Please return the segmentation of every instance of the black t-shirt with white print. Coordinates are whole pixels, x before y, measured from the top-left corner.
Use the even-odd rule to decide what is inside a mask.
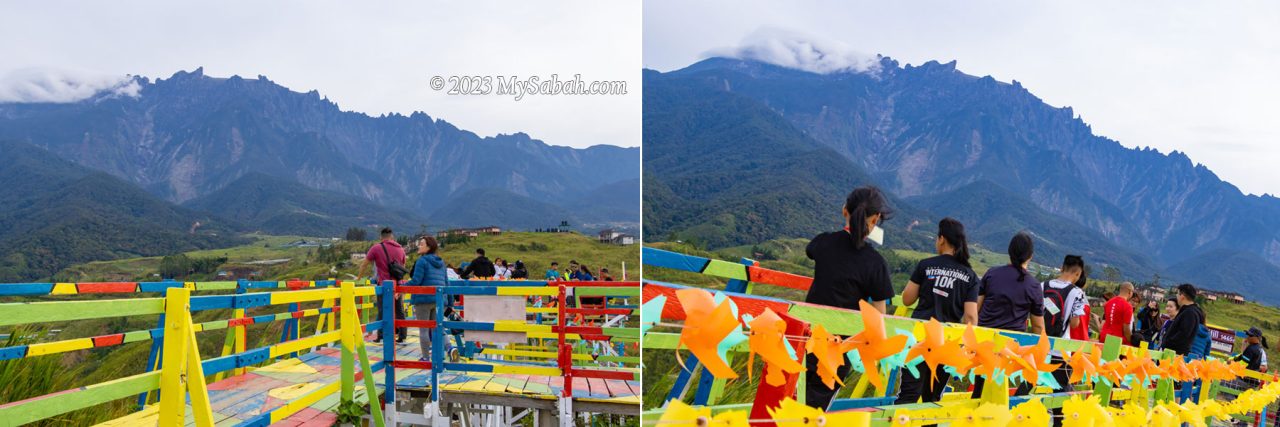
[[[919,262],[910,278],[911,281],[919,285],[919,298],[915,309],[912,314],[913,318],[925,320],[935,318],[941,322],[959,323],[963,320],[965,302],[976,302],[979,294],[979,279],[976,273],[950,255],[939,255]]]
[[[869,243],[863,242],[862,247],[858,248],[850,234],[844,230],[819,234],[806,247],[806,255],[815,261],[813,281],[804,302],[857,310],[860,300],[881,301],[892,298],[893,292],[887,262]]]

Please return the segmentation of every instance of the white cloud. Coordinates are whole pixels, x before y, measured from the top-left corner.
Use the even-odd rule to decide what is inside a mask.
[[[784,67],[824,74],[843,72],[875,73],[879,70],[879,58],[856,50],[844,43],[838,41],[826,40],[792,31],[770,28],[763,28],[750,34],[737,47],[713,49],[705,53],[705,57],[727,57],[764,62]]]
[[[129,76],[89,73],[55,69],[26,68],[9,72],[0,79],[0,102],[25,103],[69,103],[81,101],[105,92],[109,96],[122,96],[137,97],[141,88],[135,79]]]

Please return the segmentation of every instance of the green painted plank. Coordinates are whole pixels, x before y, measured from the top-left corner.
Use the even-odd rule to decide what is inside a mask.
[[[164,298],[146,298],[144,299],[80,301],[35,302],[0,304],[0,326],[8,326],[12,325],[116,317],[124,317],[159,314],[164,311]]]
[[[746,265],[720,260],[712,259],[704,269],[702,274],[732,279],[736,279],[745,281],[749,280],[747,273]]]
[[[640,363],[640,357],[632,356],[616,356],[602,355],[597,358],[597,361],[604,362],[623,363],[636,364]]]
[[[603,334],[617,338],[621,337],[630,338],[639,338],[639,328],[614,328],[606,327],[602,329]]]
[[[212,281],[208,282],[195,282],[195,290],[200,291],[225,290],[233,290],[237,289],[238,283],[235,281]]]
[[[1119,337],[1113,336],[1108,336],[1103,345],[1101,359],[1107,361],[1117,360],[1120,354],[1120,350],[1122,345],[1122,341]],[[1102,381],[1096,381],[1094,386],[1093,395],[1099,397],[1100,402],[1110,402],[1113,387]]]
[[[0,406],[0,419],[11,425],[20,425],[52,417],[119,399],[136,395],[159,387],[160,372],[156,371],[132,376],[55,394],[48,395],[32,399]]]
[[[634,298],[640,296],[641,287],[575,287],[574,292],[575,296],[579,297],[590,296],[625,297],[630,297]]]

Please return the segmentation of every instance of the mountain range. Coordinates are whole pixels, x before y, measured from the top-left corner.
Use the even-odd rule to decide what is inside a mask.
[[[639,225],[639,210],[619,211],[617,203],[581,203],[581,196],[627,182],[639,183],[639,149],[602,144],[582,149],[549,145],[522,133],[482,137],[420,112],[374,116],[344,110],[315,91],[298,93],[260,76],[254,79],[209,77],[200,68],[163,79],[135,78],[137,97],[106,93],[73,103],[0,103],[0,139],[30,143],[80,165],[118,177],[170,202],[204,207],[215,212],[236,209],[235,217],[272,232],[292,231],[290,221],[266,222],[275,212],[247,212],[257,206],[279,208],[256,195],[225,190],[234,185],[263,184],[268,176],[276,179],[275,185],[301,184],[302,188],[352,196],[374,208],[387,205],[410,214],[396,213],[382,220],[421,223],[423,219],[448,219],[431,227],[524,224],[554,225],[567,218],[587,228],[586,222]],[[473,212],[481,209],[472,205],[503,205],[504,214],[481,219],[456,215],[433,216],[438,212]],[[523,208],[528,198],[560,208],[551,218],[543,207]],[[275,200],[294,212],[305,200]],[[513,194],[493,200],[468,195],[493,195],[496,189]],[[314,200],[319,193],[304,191],[298,198]],[[209,203],[236,205],[221,209]],[[313,228],[330,230],[331,222]],[[289,197],[290,193],[275,192],[274,197]]]
[[[999,251],[1014,232],[1024,228],[1037,235],[1043,261],[1078,252],[1097,263],[1115,266],[1128,278],[1147,282],[1157,273],[1167,280],[1185,280],[1280,302],[1270,281],[1280,269],[1280,198],[1246,195],[1179,151],[1166,154],[1147,148],[1129,148],[1095,133],[1069,107],[1057,108],[1046,104],[1017,82],[1006,83],[957,71],[955,62],[903,66],[884,56],[872,71],[815,73],[750,60],[716,57],[667,73],[646,70],[644,115],[645,237],[651,239],[692,238],[715,248],[782,237],[808,237],[839,224],[839,208],[844,195],[856,185],[874,183],[890,193],[901,215],[888,223],[914,232],[899,235],[895,244],[918,248],[941,216],[954,216],[967,223],[976,242]]]
[[[12,141],[0,141],[0,190],[0,237],[0,282],[11,283],[47,277],[67,266],[90,261],[139,256],[155,256],[194,250],[231,246],[247,242],[233,231],[238,227],[207,214],[176,206],[111,175],[74,164],[37,147]]]

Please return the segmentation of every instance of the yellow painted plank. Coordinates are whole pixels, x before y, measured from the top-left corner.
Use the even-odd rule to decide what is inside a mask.
[[[326,333],[271,346],[269,353],[272,358],[295,352],[309,348],[338,341],[341,336],[340,331],[335,331]]]
[[[289,402],[283,406],[272,411],[271,414],[271,423],[275,423],[280,421],[317,402],[321,399],[330,395],[338,391],[342,383],[341,381],[335,381],[302,396],[295,400]]]
[[[547,296],[558,296],[559,288],[551,287],[498,287],[495,295],[512,296],[540,295]]]
[[[55,283],[55,284],[50,294],[53,295],[62,295],[77,294],[78,292],[76,287],[74,283]]]
[[[93,348],[93,342],[91,338],[76,339],[44,343],[30,344],[28,348],[27,357],[64,352],[78,350]]]
[[[526,366],[512,365],[495,365],[493,369],[495,374],[510,374],[527,375],[550,376],[561,376],[563,372],[559,368],[549,367]]]
[[[325,299],[330,299],[339,297],[341,292],[337,289],[317,289],[313,290],[305,290],[281,292],[275,292],[270,294],[270,304],[275,305],[299,302],[317,301]]]
[[[494,332],[546,332],[548,333],[552,331],[552,327],[549,325],[544,325],[528,324],[521,320],[499,320],[494,322]]]

